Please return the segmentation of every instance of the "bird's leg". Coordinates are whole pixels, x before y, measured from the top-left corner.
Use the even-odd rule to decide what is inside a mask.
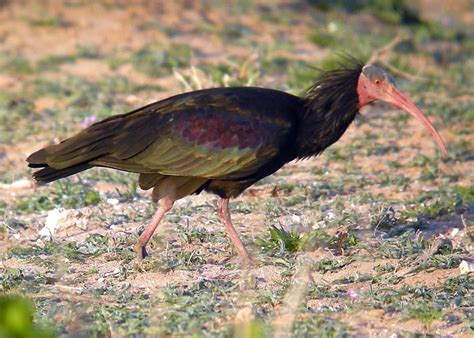
[[[250,255],[241,240],[239,236],[232,223],[229,208],[229,198],[221,198],[218,203],[217,212],[219,217],[224,224],[225,229],[231,240],[233,244],[237,250],[242,262],[243,266],[248,266],[252,264],[252,259]]]
[[[171,209],[174,203],[174,200],[167,197],[164,197],[158,202],[159,206],[152,219],[148,225],[139,238],[136,245],[135,250],[139,259],[142,259],[148,255],[145,248],[157,227],[167,211]]]

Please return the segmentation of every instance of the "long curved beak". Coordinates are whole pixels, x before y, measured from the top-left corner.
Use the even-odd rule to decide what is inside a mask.
[[[414,116],[421,121],[427,130],[428,130],[435,140],[439,147],[441,152],[444,156],[448,156],[448,152],[445,144],[441,136],[429,120],[413,102],[405,95],[394,86],[393,85],[389,93],[387,93],[386,101],[391,103]]]

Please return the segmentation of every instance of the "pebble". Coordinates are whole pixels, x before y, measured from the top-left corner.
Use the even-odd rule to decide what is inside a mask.
[[[116,198],[110,198],[106,200],[108,204],[112,205],[114,206],[119,204],[119,200]]]
[[[459,233],[460,229],[458,228],[453,228],[450,233],[450,238],[453,238]]]
[[[0,184],[0,189],[12,190],[19,189],[25,189],[33,187],[33,183],[29,180],[25,178],[23,178],[8,184]]]
[[[56,208],[49,211],[46,219],[44,227],[38,232],[39,236],[46,239],[50,239],[55,236],[57,232],[61,229],[65,229],[74,226],[84,230],[87,230],[88,216],[83,212],[87,209],[75,210],[66,210],[62,208]]]
[[[474,272],[474,262],[466,260],[462,260],[459,266],[460,272],[462,274],[466,274],[472,272]]]

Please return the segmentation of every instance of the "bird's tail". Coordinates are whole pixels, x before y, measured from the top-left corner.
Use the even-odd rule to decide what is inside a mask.
[[[127,171],[141,173],[150,171],[145,166],[133,160],[134,157],[144,151],[156,140],[157,134],[154,126],[159,124],[160,114],[156,114],[157,108],[156,104],[152,104],[125,114],[115,115],[96,123],[58,144],[48,146],[33,153],[26,160],[31,168],[42,168],[32,174],[35,180],[41,182],[51,182],[80,172],[96,166],[107,167]]]
[[[61,169],[56,169],[47,165],[47,164],[38,171],[34,172],[33,177],[37,182],[42,182],[47,183],[63,178],[67,177],[85,170],[92,168],[94,166],[87,163],[81,163],[67,168]],[[34,167],[34,165],[29,164],[30,167]]]
[[[90,162],[107,155],[111,150],[111,140],[117,131],[116,121],[109,121],[105,124],[99,125],[94,125],[67,139],[58,144],[48,146],[31,154],[26,160],[30,168],[42,168],[32,174],[35,181],[48,183],[80,172],[91,168],[95,165]]]

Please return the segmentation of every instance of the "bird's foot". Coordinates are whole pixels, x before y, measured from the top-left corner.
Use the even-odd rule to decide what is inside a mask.
[[[137,259],[140,260],[141,260],[148,256],[148,254],[145,247],[141,243],[137,243],[135,246],[134,250],[137,256]]]

